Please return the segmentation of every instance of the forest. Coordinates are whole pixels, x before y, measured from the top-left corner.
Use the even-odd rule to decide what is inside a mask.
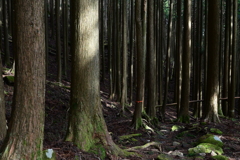
[[[143,160],[173,160],[177,159],[236,160],[240,158],[240,48],[239,41],[240,1],[235,0],[59,0],[0,0],[0,67],[3,79],[0,83],[0,160]]]

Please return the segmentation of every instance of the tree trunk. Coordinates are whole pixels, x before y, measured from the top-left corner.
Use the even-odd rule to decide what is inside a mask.
[[[68,69],[68,57],[69,59],[68,54],[68,23],[69,25],[68,20],[68,0],[63,0],[63,73],[67,78],[68,72],[67,73]]]
[[[69,126],[66,138],[67,141],[71,141],[77,145],[81,149],[85,151],[91,150],[99,153],[103,160],[106,153],[106,150],[110,150],[111,154],[123,154],[121,150],[114,144],[109,134],[103,117],[100,99],[100,88],[99,81],[100,83],[99,58],[99,28],[98,8],[99,2],[94,0],[84,0],[78,1],[72,0],[71,3],[72,14],[71,23],[71,31],[76,34],[72,34],[72,69],[71,105],[69,119]],[[80,79],[82,83],[78,83]]]
[[[55,0],[55,4],[56,4],[55,8],[56,16],[56,50],[57,54],[56,52],[57,56],[57,82],[61,83],[62,77],[62,66],[61,51],[61,44],[60,29],[60,0]]]
[[[5,65],[9,65],[10,63],[10,57],[9,44],[8,29],[8,25],[7,10],[7,0],[2,0],[3,4],[3,17],[4,33],[4,55],[5,53],[4,58]]]
[[[7,130],[6,127],[6,123],[5,108],[4,91],[3,81],[1,79],[0,84],[0,92],[1,90],[0,95],[0,141],[1,141],[5,138]],[[0,10],[0,50],[2,53],[2,44],[1,46],[2,42],[2,10]],[[0,73],[2,73],[2,59],[0,56]],[[2,4],[2,0],[0,0],[0,8],[2,8],[3,2]]]
[[[175,95],[177,106],[177,114],[178,116],[180,112],[181,96],[181,86],[182,78],[181,80],[182,74],[182,15],[182,0],[178,0],[177,3],[177,31],[176,36],[177,34],[176,45],[176,51],[177,55],[176,64],[177,69],[176,74],[175,80],[176,82],[176,97]]]
[[[145,55],[143,49],[143,38],[142,36],[143,30],[141,14],[141,0],[136,0],[135,9],[136,30],[136,43],[137,61],[137,90],[136,88],[137,93],[136,98],[136,102],[134,114],[132,123],[134,128],[137,129],[142,126],[142,117],[141,117],[144,100],[145,74]]]
[[[173,0],[170,0],[170,4],[169,17],[168,32],[166,33],[168,33],[167,42],[167,47],[166,62],[165,79],[165,88],[163,104],[162,106],[161,115],[163,119],[164,122],[165,120],[165,112],[167,101],[168,94],[169,80],[169,75],[170,59],[171,49],[172,33],[172,20],[173,16],[172,18],[173,13],[172,15],[173,9]]]
[[[204,114],[204,120],[207,121],[218,122],[220,121],[218,115],[218,109],[219,89],[219,77],[219,51],[220,25],[220,21],[219,17],[220,9],[219,1],[217,0],[212,0],[207,3],[209,4],[208,9],[209,14],[208,17],[208,25],[209,23],[208,30],[208,42],[212,45],[208,45],[208,57],[207,78],[207,83],[206,98],[206,103],[205,107],[206,107]]]
[[[154,39],[155,35],[154,32],[154,1],[152,0],[148,0],[148,10],[147,18],[148,16],[147,27],[147,75],[148,73],[147,80],[148,92],[147,97],[148,95],[147,102],[147,107],[146,111],[148,115],[152,120],[155,118],[156,118],[156,96],[156,60],[155,43]]]
[[[127,8],[127,0],[123,0],[123,58],[122,60],[123,64],[123,68],[122,85],[122,89],[121,102],[122,110],[124,111],[125,106],[127,103],[127,89],[128,91],[127,83],[128,75],[127,71],[128,65],[128,43],[127,38],[128,38],[127,34],[128,32],[127,27],[128,29]]]
[[[6,125],[5,107],[4,92],[4,87],[2,79],[0,82],[0,141],[4,140],[4,139],[6,135],[7,130]],[[2,60],[0,56],[0,73],[2,73]]]
[[[237,45],[237,28],[238,6],[238,2],[237,0],[233,0],[233,19],[232,40],[232,53],[230,59],[231,64],[230,69],[230,77],[229,94],[228,98],[229,108],[228,113],[229,117],[233,118],[235,115],[235,97],[236,79],[236,63]]]
[[[45,12],[45,46],[46,60],[46,67],[45,65],[46,73],[46,77],[48,73],[48,39],[49,37],[48,32],[49,34],[48,29],[48,0],[44,0],[45,5],[44,3],[45,10],[44,8]]]
[[[181,99],[181,104],[180,109],[179,118],[178,118],[180,122],[188,123],[189,121],[189,104],[190,84],[190,68],[191,44],[191,0],[184,0],[184,22],[183,41],[183,46],[182,65],[182,80]]]
[[[229,72],[228,74],[229,68],[229,41],[230,21],[230,1],[226,1],[226,5],[225,28],[225,34],[224,57],[224,61],[223,78],[223,83],[222,96],[223,98],[227,98],[228,96],[228,84]],[[226,117],[228,114],[228,102],[227,100],[223,100],[222,103],[223,113]]]
[[[9,159],[13,160],[20,159],[42,159],[43,140],[44,122],[45,92],[45,39],[44,16],[44,1],[34,0],[19,0],[15,2],[16,16],[16,23],[19,24],[15,26],[16,32],[16,68],[13,104],[13,110],[11,122],[5,142],[1,149],[1,159]]]

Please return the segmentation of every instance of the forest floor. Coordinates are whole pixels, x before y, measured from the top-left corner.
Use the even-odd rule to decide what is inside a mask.
[[[108,100],[108,82],[106,81],[101,84],[101,99],[104,117],[105,118],[109,133],[112,135],[114,142],[122,148],[127,149],[131,148],[141,156],[131,157],[123,157],[113,158],[116,160],[120,159],[139,160],[143,159],[146,160],[157,159],[157,156],[161,153],[167,154],[174,159],[198,159],[193,157],[188,157],[188,149],[194,147],[194,143],[203,135],[210,133],[209,128],[219,128],[223,133],[218,137],[224,142],[223,150],[225,156],[229,157],[230,160],[240,159],[240,119],[233,119],[221,118],[221,124],[208,123],[204,125],[198,125],[201,123],[192,117],[191,118],[191,124],[184,124],[176,122],[176,112],[174,107],[166,107],[166,121],[162,122],[160,121],[158,125],[154,126],[146,122],[153,130],[148,130],[143,128],[136,130],[131,127],[131,123],[134,107],[127,107],[129,111],[127,111],[122,117],[121,112],[121,106],[116,102]],[[56,153],[58,160],[99,160],[100,158],[96,155],[92,153],[87,153],[80,150],[73,144],[70,142],[65,142],[64,137],[66,133],[70,96],[70,78],[63,79],[63,85],[69,87],[61,87],[55,82],[56,78],[56,67],[55,63],[49,62],[49,72],[46,85],[46,108],[44,149],[53,149]],[[7,115],[7,119],[10,119],[11,108],[13,92],[13,87],[5,84],[5,95]],[[146,144],[152,142],[157,142],[156,144],[142,149],[133,149],[132,147]],[[179,131],[172,131],[173,125],[184,126]],[[120,136],[126,135],[130,135],[135,133],[134,137],[122,140]],[[211,159],[210,153],[203,159]],[[54,62],[54,55],[49,59]],[[110,156],[105,159],[113,159]],[[183,157],[180,156],[182,152]]]

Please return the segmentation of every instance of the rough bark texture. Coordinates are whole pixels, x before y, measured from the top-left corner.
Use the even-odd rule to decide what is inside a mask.
[[[219,122],[218,113],[218,109],[219,89],[219,77],[219,47],[220,28],[219,24],[220,22],[219,18],[220,8],[219,1],[217,0],[212,0],[207,3],[209,3],[208,12],[209,10],[208,23],[209,24],[208,31],[208,41],[210,45],[208,45],[208,61],[207,76],[207,80],[206,101],[205,107],[206,107],[204,115],[205,121],[208,121]]]
[[[6,129],[6,124],[5,109],[4,92],[3,81],[0,81],[0,141],[2,141],[6,135],[7,130]],[[2,0],[0,0],[0,40],[1,38],[0,43],[2,42]],[[0,73],[2,73],[2,61],[0,56]],[[0,44],[0,49],[2,49],[2,47]]]
[[[141,119],[142,110],[144,102],[144,90],[145,82],[144,84],[145,78],[145,57],[143,49],[142,29],[141,12],[141,0],[136,0],[135,8],[135,12],[136,30],[136,43],[137,61],[137,89],[136,102],[134,114],[133,119],[133,124],[134,128],[138,129],[141,125],[142,127],[142,117]]]
[[[128,65],[128,49],[127,34],[128,32],[127,27],[128,25],[127,20],[128,22],[127,15],[127,0],[124,0],[123,3],[123,53],[122,64],[123,68],[122,85],[122,91],[121,100],[122,110],[124,111],[125,106],[127,103],[127,93],[128,87],[127,83],[128,75],[127,71]]]
[[[15,2],[16,12],[16,27],[15,25],[16,33],[16,68],[13,105],[13,112],[10,127],[8,131],[7,137],[1,150],[2,155],[0,159],[15,160],[19,159],[23,160],[30,159],[42,159],[42,145],[43,141],[44,119],[45,91],[45,38],[44,15],[44,1],[34,0],[19,0]]]
[[[191,0],[184,0],[184,9],[185,7],[184,14],[184,24],[183,43],[183,47],[182,66],[182,80],[181,99],[181,103],[179,117],[179,121],[184,122],[189,122],[189,102],[190,84],[190,65],[191,47]]]
[[[6,125],[5,107],[4,92],[4,87],[2,79],[0,82],[0,141],[1,141],[5,138],[7,130]],[[0,73],[2,73],[2,64],[0,63]],[[1,56],[0,58],[0,62],[3,62],[2,61]]]
[[[147,61],[148,59],[147,67],[148,65],[147,72],[148,76],[147,77],[148,87],[148,91],[147,110],[146,108],[147,113],[151,119],[155,118],[156,116],[156,74],[156,55],[154,41],[154,36],[155,38],[154,31],[154,1],[152,0],[148,0],[148,19],[147,26],[148,24],[147,30],[148,28],[147,35]]]
[[[230,1],[226,1],[226,5],[225,24],[225,37],[224,48],[225,46],[224,53],[224,64],[223,75],[222,96],[223,98],[227,98],[228,96],[228,84],[229,72],[228,74],[229,68],[229,41],[230,21]],[[223,114],[226,116],[228,116],[228,102],[227,100],[223,100],[222,102]]]
[[[177,65],[176,74],[176,86],[175,84],[176,90],[176,94],[175,99],[177,103],[177,116],[179,116],[180,107],[181,101],[181,94],[182,70],[182,15],[182,0],[178,0],[177,3],[177,20],[176,41],[176,67]]]
[[[169,75],[170,69],[169,71],[170,65],[170,61],[172,38],[172,34],[173,22],[172,17],[173,19],[173,0],[170,0],[169,18],[168,29],[167,35],[168,33],[167,40],[167,48],[166,61],[166,65],[165,74],[166,74],[165,78],[164,95],[163,103],[161,111],[161,115],[164,122],[165,120],[165,113],[167,101],[168,96],[169,82]]]
[[[4,31],[4,51],[5,55],[4,57],[4,61],[6,65],[9,65],[10,61],[9,45],[8,36],[8,25],[7,10],[7,0],[2,0],[3,4],[2,3],[3,9],[3,23],[4,29],[3,27]]]
[[[71,22],[73,35],[72,40],[72,74],[71,105],[69,119],[69,126],[66,140],[74,142],[79,148],[85,151],[93,151],[98,154],[104,159],[107,150],[116,155],[123,153],[113,142],[109,134],[102,114],[100,98],[100,88],[99,83],[100,79],[99,62],[99,36],[98,13],[98,1],[92,0],[83,0],[79,1],[71,0],[72,17]]]
[[[55,0],[55,3],[56,7],[55,5],[56,21],[56,44],[57,60],[57,81],[61,83],[62,77],[62,65],[61,50],[61,37],[60,33],[61,31],[60,26],[61,28],[60,19],[60,0]]]

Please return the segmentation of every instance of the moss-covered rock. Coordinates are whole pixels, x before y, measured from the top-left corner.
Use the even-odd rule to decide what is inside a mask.
[[[199,138],[198,143],[198,144],[203,143],[208,143],[213,144],[220,147],[223,147],[223,143],[218,136],[210,134],[207,134]]]
[[[212,158],[218,160],[229,160],[229,158],[225,156],[221,155],[215,155],[217,156],[213,156]]]
[[[218,134],[222,134],[223,132],[220,130],[216,128],[210,128],[210,132]]]
[[[185,128],[183,126],[173,125],[171,129],[173,131],[180,131],[178,130]]]
[[[46,149],[48,150],[44,150],[43,153],[43,160],[56,160],[56,153],[51,149]]]
[[[160,160],[173,160],[173,158],[168,155],[164,154],[159,154],[161,155],[157,155],[159,156],[155,159]]]
[[[200,153],[211,153],[213,151],[219,155],[223,154],[223,152],[222,148],[216,145],[209,143],[202,143],[193,148],[190,148],[188,149],[189,155],[198,155]]]

